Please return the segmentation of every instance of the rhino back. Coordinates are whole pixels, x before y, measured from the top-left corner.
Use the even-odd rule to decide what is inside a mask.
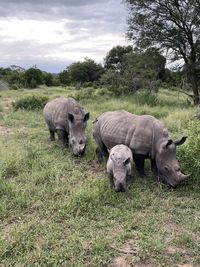
[[[79,104],[75,99],[71,98],[69,98],[59,97],[47,103],[44,109],[44,118],[50,129],[54,130],[59,129],[66,130],[67,132],[69,131],[68,120],[67,114],[70,113],[83,116],[83,111]]]
[[[123,144],[127,146],[131,149],[133,153],[145,155],[151,155],[155,145],[154,142],[155,133],[156,131],[156,138],[161,138],[163,135],[163,125],[155,118],[149,115],[143,115],[141,116],[135,115],[125,111],[118,111],[114,112],[107,112],[101,115],[98,119],[100,126],[100,130],[101,138],[106,147],[109,149],[118,144]],[[155,124],[158,129],[159,127],[159,134],[158,131],[154,129]]]

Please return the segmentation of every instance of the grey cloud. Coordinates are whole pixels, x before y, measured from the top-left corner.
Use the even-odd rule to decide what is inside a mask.
[[[103,40],[99,37],[106,35],[121,36],[125,31],[126,12],[125,7],[121,2],[123,0],[47,0],[1,0],[0,9],[0,19],[4,19],[8,20],[12,18],[23,19],[31,19],[39,21],[60,21],[64,19],[67,21],[62,29],[56,32],[61,35],[68,31],[71,35],[70,42],[56,44],[40,44],[35,40],[8,42],[4,40],[5,36],[1,36],[0,45],[0,67],[13,64],[19,65],[26,68],[35,64],[42,69],[55,72],[59,72],[72,62],[72,60],[66,57],[61,59],[48,58],[48,55],[52,55],[57,51],[65,51],[69,54],[75,54],[76,52],[82,53],[85,58],[94,54],[94,58],[102,58],[101,62],[108,51],[112,48],[112,44]],[[84,42],[85,39],[91,43],[90,48],[77,48],[80,42]],[[95,39],[99,38],[102,40],[98,44]]]
[[[88,8],[97,4],[101,5],[101,6],[110,1],[102,0],[89,1],[87,0],[56,0],[58,1],[52,0],[44,1],[37,0],[31,1],[33,0],[27,0],[29,1],[23,0],[11,0],[5,1],[7,0],[1,0],[0,15],[1,16],[9,16],[7,17],[14,16],[26,18],[28,17],[35,18],[39,19],[39,15],[43,17],[40,17],[41,21],[43,18],[47,19],[63,18],[67,16],[69,16],[75,12],[72,11],[77,10],[79,13],[81,9],[85,7]]]

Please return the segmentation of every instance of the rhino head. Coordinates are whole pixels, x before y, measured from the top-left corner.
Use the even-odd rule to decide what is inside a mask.
[[[84,154],[86,146],[86,139],[85,130],[87,125],[87,121],[89,118],[89,113],[85,113],[84,115],[80,115],[68,113],[69,130],[70,136],[70,143],[72,147],[73,154],[76,156],[80,156]]]
[[[116,192],[125,192],[126,190],[127,171],[127,166],[130,162],[131,161],[130,157],[125,157],[127,158],[121,157],[117,157],[113,154],[112,156],[111,154],[111,158],[113,165],[113,179],[114,187]]]
[[[157,166],[159,179],[171,187],[175,187],[182,182],[185,181],[188,176],[184,175],[180,170],[180,167],[176,158],[176,146],[181,145],[185,142],[187,136],[185,136],[180,139],[175,141],[171,139],[166,139],[162,140],[157,144],[156,163]]]

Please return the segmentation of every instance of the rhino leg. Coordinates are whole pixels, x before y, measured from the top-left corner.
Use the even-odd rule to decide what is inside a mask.
[[[157,165],[156,166],[156,161],[153,159],[151,159],[151,170],[154,175],[157,176],[158,172]]]
[[[69,141],[67,132],[63,130],[57,130],[58,138],[64,149],[68,148]]]
[[[110,184],[110,185],[111,190],[114,186],[113,176],[110,172],[108,175]]]
[[[144,163],[145,157],[144,155],[134,154],[133,155],[133,159],[135,163],[137,171],[138,171],[138,175],[141,177],[147,176],[146,175],[144,169]]]
[[[50,129],[49,128],[50,137],[50,141],[55,141],[55,132]]]
[[[103,162],[103,158],[105,158],[107,160],[109,155],[107,149],[103,143],[102,145],[97,147],[96,150],[96,154],[98,162],[101,163]]]
[[[101,163],[103,162],[103,158],[105,158],[107,160],[109,156],[108,151],[101,138],[99,127],[99,125],[98,120],[96,120],[93,125],[93,136],[98,146],[96,150],[96,154],[98,162]]]

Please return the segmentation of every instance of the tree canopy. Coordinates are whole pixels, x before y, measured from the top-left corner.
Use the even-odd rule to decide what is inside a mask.
[[[95,61],[91,59],[86,58],[84,61],[85,62],[76,62],[71,64],[68,68],[68,73],[71,81],[74,82],[82,82],[80,83],[89,82],[93,82],[98,80],[101,76],[104,71],[102,66],[99,64],[95,63]]]
[[[129,38],[135,42],[138,46],[145,49],[152,46],[159,47],[168,51],[173,59],[184,59],[185,64],[187,71],[188,77],[192,85],[194,103],[196,104],[200,103],[197,79],[197,70],[199,63],[198,59],[199,55],[200,39],[200,0],[141,0],[125,0],[129,8],[129,17],[128,24],[129,26],[127,34]]]
[[[133,50],[132,46],[118,46],[120,45],[113,47],[107,54],[104,60],[104,66],[106,70],[110,69],[119,71],[121,69],[122,63],[124,59],[125,56],[130,53],[134,51]]]

